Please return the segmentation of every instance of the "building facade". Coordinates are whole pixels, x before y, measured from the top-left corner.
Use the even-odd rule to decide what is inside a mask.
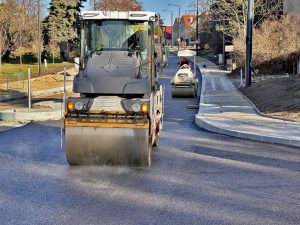
[[[194,15],[183,15],[181,18],[180,29],[180,33],[181,39],[182,39],[187,43],[185,44],[190,45],[191,41],[194,41],[195,39],[196,21],[196,16]]]
[[[195,40],[196,19],[196,16],[194,15],[184,15],[179,19],[180,18],[176,18],[174,23],[173,26],[173,35],[174,35],[173,39],[175,44],[177,45],[179,39],[188,45],[193,41]]]

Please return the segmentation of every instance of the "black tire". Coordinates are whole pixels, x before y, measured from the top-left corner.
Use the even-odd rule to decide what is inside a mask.
[[[159,145],[160,133],[159,133],[155,135],[155,139],[153,145],[155,147],[157,147]]]
[[[197,94],[196,89],[195,91],[195,87],[196,86],[192,87],[192,97],[195,98]]]
[[[194,97],[197,97],[198,95],[198,86],[199,85],[195,84],[194,91],[195,95],[194,93]]]
[[[154,141],[153,146],[155,146],[155,147],[159,145],[160,133],[160,121],[156,126],[155,137]]]

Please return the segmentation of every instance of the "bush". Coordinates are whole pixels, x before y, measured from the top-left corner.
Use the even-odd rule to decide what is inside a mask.
[[[264,21],[260,26],[254,30],[253,43],[253,52],[252,65],[263,73],[279,73],[291,72],[293,68],[293,64],[295,60],[300,54],[300,42],[299,23],[294,22],[296,21],[294,17],[291,20],[291,16],[286,16],[281,19],[276,19],[272,18]],[[244,66],[246,52],[245,45],[245,36],[241,36],[234,39],[234,43],[237,55],[237,63],[240,68]]]

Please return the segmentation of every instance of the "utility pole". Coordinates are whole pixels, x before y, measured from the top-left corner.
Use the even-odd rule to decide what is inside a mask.
[[[181,17],[180,8],[180,4],[179,6],[179,30],[178,31],[179,39],[181,39]],[[180,42],[179,41],[178,50],[179,51]]]
[[[248,0],[248,8],[247,25],[246,44],[246,72],[245,70],[246,78],[246,87],[252,86],[251,85],[251,69],[252,53],[252,49],[253,31],[253,20],[254,16],[253,14],[254,0]]]
[[[226,58],[225,60],[226,55],[225,50],[225,20],[223,17],[223,39],[222,37],[223,41],[223,65],[227,64],[226,63]]]
[[[93,3],[93,9],[96,10],[96,0],[94,0]]]
[[[173,24],[173,13],[171,10],[171,47],[173,48],[174,39]]]
[[[198,0],[197,0],[196,5],[197,3],[196,18],[196,42],[197,40],[196,45],[196,55],[198,55],[199,45],[199,19],[198,21],[199,11]]]
[[[40,78],[41,74],[41,39],[40,24],[40,0],[38,0],[38,75]]]

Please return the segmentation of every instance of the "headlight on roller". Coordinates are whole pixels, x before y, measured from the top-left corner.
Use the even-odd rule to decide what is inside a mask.
[[[137,113],[140,112],[141,108],[140,104],[138,103],[134,103],[132,106],[132,108],[133,112]]]
[[[75,108],[77,111],[81,111],[83,108],[83,103],[81,102],[76,102],[75,104]]]
[[[122,102],[123,109],[128,113],[131,114],[146,114],[148,112],[149,106],[149,102],[143,101],[138,99],[136,100],[123,99]]]

